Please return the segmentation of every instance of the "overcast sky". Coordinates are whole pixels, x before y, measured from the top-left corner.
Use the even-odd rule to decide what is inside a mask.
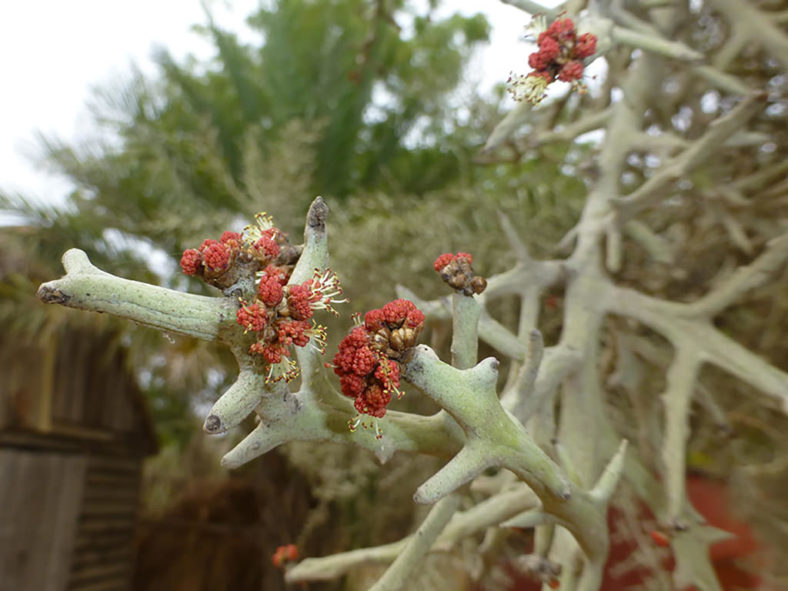
[[[7,0],[0,9],[0,176],[0,190],[7,192],[19,191],[26,196],[59,201],[70,185],[33,165],[37,153],[36,132],[76,142],[90,135],[90,119],[86,108],[93,87],[124,81],[133,62],[145,72],[155,72],[150,57],[154,46],[165,46],[178,59],[190,53],[203,57],[211,55],[211,47],[189,27],[204,20],[200,0]],[[483,74],[478,74],[484,81],[505,80],[510,70],[523,70],[529,48],[520,41],[529,18],[521,11],[495,1],[445,0],[445,8],[460,10],[465,14],[484,11],[493,25],[492,44],[474,64]],[[216,0],[208,3],[221,27],[245,33],[244,18],[255,9],[260,0]]]

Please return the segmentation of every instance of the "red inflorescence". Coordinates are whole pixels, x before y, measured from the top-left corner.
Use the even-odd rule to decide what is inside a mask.
[[[292,544],[290,544],[283,546],[279,546],[274,553],[272,557],[272,562],[275,567],[279,568],[284,566],[288,562],[294,561],[298,559],[299,555],[296,545]]]
[[[287,358],[290,354],[290,351],[277,342],[271,344],[263,345],[260,353],[266,362],[271,365],[281,364],[283,356]]]
[[[251,326],[248,311],[238,312],[238,323],[250,330],[256,330],[258,340],[249,347],[250,354],[260,355],[269,366],[267,381],[290,380],[298,375],[298,367],[291,355],[293,346],[304,347],[310,345],[322,354],[325,347],[325,329],[312,320],[316,309],[329,309],[330,304],[339,301],[329,297],[340,289],[336,275],[329,270],[316,272],[320,279],[311,279],[299,284],[288,284],[289,274],[285,268],[269,265],[261,273],[254,302],[251,307],[241,300],[242,310],[248,310],[256,306],[265,311],[267,324]]]
[[[374,371],[374,377],[382,383],[389,385],[389,390],[397,390],[399,387],[399,382],[400,372],[399,365],[394,361],[390,359],[383,359]]]
[[[436,258],[434,263],[434,267],[435,271],[439,272],[455,258],[455,255],[451,253],[445,253]]]
[[[660,547],[670,547],[670,540],[668,536],[664,533],[658,530],[651,530],[650,535],[655,544]]]
[[[214,271],[226,269],[230,261],[231,251],[228,246],[214,240],[209,240],[204,241],[200,248],[203,258],[204,265],[209,269]]]
[[[342,391],[346,396],[354,398],[361,396],[367,385],[363,377],[351,373],[340,376],[340,386]]]
[[[384,305],[382,309],[383,317],[387,324],[399,326],[405,325],[411,327],[422,325],[425,319],[424,315],[411,301],[404,299],[398,299]]]
[[[264,235],[254,243],[253,248],[267,258],[272,259],[279,255],[280,251],[280,247],[273,237]]]
[[[364,328],[368,331],[373,333],[379,330],[385,321],[384,315],[382,309],[374,309],[367,312],[364,317]]]
[[[355,375],[363,377],[368,375],[374,372],[378,363],[378,356],[366,345],[355,350],[355,353],[350,364],[350,371]]]
[[[309,339],[307,332],[311,329],[311,324],[305,321],[299,320],[284,320],[278,324],[278,338],[280,343],[284,346],[297,345],[295,346],[305,347]]]
[[[596,37],[589,33],[577,37],[574,24],[571,19],[557,19],[548,27],[546,31],[540,34],[537,41],[539,50],[529,56],[529,65],[539,74],[551,82],[557,79],[564,81],[580,80],[583,72],[582,62],[577,61],[591,56],[594,52],[596,47]]]
[[[558,80],[566,82],[571,82],[574,80],[581,80],[584,69],[584,66],[582,62],[578,61],[570,61],[562,67],[558,74]]]
[[[574,50],[574,57],[577,59],[584,59],[591,56],[595,53],[597,40],[593,34],[585,33],[577,38]]]
[[[357,411],[362,414],[366,414],[377,418],[381,418],[385,415],[387,407],[391,399],[391,390],[385,388],[377,383],[372,383],[358,396],[354,399],[354,406]]]
[[[274,277],[280,284],[284,286],[287,282],[289,278],[289,274],[287,270],[281,267],[276,266],[272,265],[268,265],[262,272],[263,276]]]
[[[192,249],[186,249],[183,253],[180,263],[181,268],[185,274],[192,276],[196,275],[199,271],[202,265],[202,256],[199,251]]]
[[[456,255],[452,253],[445,253],[440,255],[435,261],[433,266],[438,273],[454,260],[463,259],[469,264],[473,264],[473,258],[471,254],[463,252],[458,252]]]
[[[580,84],[584,70],[583,60],[595,54],[597,38],[589,32],[578,36],[573,21],[567,18],[560,18],[552,22],[546,30],[537,36],[538,51],[529,54],[528,63],[533,70],[525,76],[512,75],[509,80],[510,84],[509,90],[516,100],[527,100],[538,103],[545,95],[547,86],[557,80],[575,83],[581,90],[585,87]]]
[[[549,25],[545,32],[548,37],[551,37],[559,41],[573,41],[575,36],[575,30],[573,21],[567,18],[563,20],[559,18]]]
[[[184,273],[199,276],[212,285],[224,289],[236,284],[240,275],[256,273],[276,259],[280,252],[280,231],[271,225],[272,221],[268,216],[261,214],[257,216],[258,227],[247,227],[243,233],[228,231],[223,232],[219,240],[207,239],[203,241],[199,249],[188,249],[182,254],[181,265]],[[282,283],[286,283],[286,278]]]
[[[220,242],[224,244],[231,244],[235,243],[234,246],[239,246],[242,241],[242,235],[239,233],[230,231],[226,231],[222,233],[220,238]]]
[[[548,36],[544,36],[539,44],[539,51],[530,54],[529,59],[529,65],[536,70],[543,70],[547,68],[549,64],[559,57],[561,50],[559,43],[553,38]]]
[[[260,280],[258,287],[258,297],[266,306],[273,307],[277,306],[282,301],[284,294],[284,289],[277,276],[269,275],[264,275]]]
[[[254,277],[257,283],[256,292],[239,299],[239,308],[236,312],[236,322],[248,333],[254,333],[255,341],[249,346],[248,353],[259,356],[268,364],[266,381],[290,380],[298,374],[297,362],[292,359],[292,346],[310,346],[323,353],[325,345],[325,329],[312,320],[315,310],[325,309],[336,314],[332,305],[346,300],[338,299],[342,292],[338,279],[331,270],[315,270],[315,276],[299,285],[288,285],[292,271],[292,258],[290,254],[277,264],[282,248],[288,247],[287,238],[273,224],[272,218],[258,213],[256,226],[249,226],[241,233],[225,231],[219,240],[205,239],[199,248],[184,251],[180,263],[184,273],[201,277],[210,284],[226,290],[249,284],[245,280]]]
[[[268,319],[265,309],[256,303],[249,306],[242,306],[237,312],[237,322],[248,331],[262,331],[265,327]]]
[[[379,339],[381,335],[389,335],[393,342],[393,335],[403,331],[408,331],[407,336],[413,340],[405,341],[406,346],[413,346],[424,322],[424,315],[411,301],[399,299],[388,303],[381,308],[367,312],[363,324],[355,327],[341,342],[333,360],[334,372],[340,377],[340,386],[343,394],[354,399],[354,406],[359,413],[379,418],[384,416],[393,393],[399,395],[400,375],[400,367],[397,359],[392,359],[387,355],[402,355],[403,349],[394,350],[392,343]]]
[[[311,284],[311,279],[303,284],[292,285],[289,287],[287,303],[291,316],[297,320],[305,320],[313,316],[313,312],[311,302],[312,292],[310,288]]]

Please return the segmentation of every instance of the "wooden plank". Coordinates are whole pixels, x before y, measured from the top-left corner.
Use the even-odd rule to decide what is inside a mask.
[[[84,514],[93,513],[99,514],[104,513],[114,513],[126,511],[136,514],[138,510],[138,505],[136,497],[126,497],[124,498],[85,499],[84,499],[82,509]]]
[[[42,367],[39,369],[42,377],[41,387],[38,392],[37,401],[37,414],[35,425],[41,432],[47,432],[51,429],[53,422],[53,399],[55,388],[54,376],[57,353],[57,347],[55,341],[48,341],[42,356]]]
[[[140,462],[138,458],[120,456],[100,455],[94,455],[90,457],[90,465],[91,469],[96,468],[108,467],[114,469],[120,467],[124,467],[130,470],[138,471],[140,468]]]
[[[69,587],[69,591],[127,591],[130,589],[129,576],[125,575],[107,578],[102,580],[91,582],[81,583],[73,587]]]
[[[102,579],[110,578],[118,578],[123,575],[130,576],[131,566],[129,561],[122,563],[113,563],[107,564],[86,566],[72,571],[68,586],[69,589],[74,588],[78,585],[85,582],[91,582]]]
[[[94,533],[88,532],[78,535],[74,544],[74,553],[90,551],[96,547],[99,547],[111,549],[127,547],[131,544],[133,539],[132,533],[128,530],[119,530],[115,531]]]
[[[127,503],[130,505],[139,506],[139,487],[121,488],[110,488],[112,487],[102,488],[94,487],[87,492],[84,498],[84,503],[89,504],[107,502]]]
[[[102,564],[122,564],[130,567],[133,552],[132,548],[127,545],[126,547],[120,547],[101,550],[94,548],[75,553],[72,563],[72,572],[75,572],[86,567]]]
[[[108,522],[106,521],[99,522],[95,521],[83,522],[79,524],[80,533],[84,533],[93,536],[104,536],[119,535],[123,534],[130,537],[133,536],[135,520],[131,519],[121,520]]]
[[[3,585],[15,591],[63,590],[68,577],[87,462],[85,456],[79,456],[11,449],[0,449],[0,481],[7,482],[6,475],[12,475],[13,486],[4,487],[3,502],[0,507],[0,570]]]

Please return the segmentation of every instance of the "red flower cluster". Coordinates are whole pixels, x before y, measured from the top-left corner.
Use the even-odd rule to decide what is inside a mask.
[[[487,283],[484,278],[476,275],[472,267],[473,258],[471,254],[462,252],[456,254],[448,253],[441,254],[434,262],[434,269],[440,274],[441,278],[453,288],[468,296],[482,293],[486,287]]]
[[[272,219],[260,213],[257,217],[257,227],[247,227],[243,234],[229,231],[224,232],[219,240],[205,239],[199,249],[188,249],[184,251],[180,263],[183,272],[188,275],[200,277],[210,284],[220,288],[226,288],[234,284],[245,275],[253,275],[275,261],[282,264],[288,264],[294,261],[277,260],[287,243],[287,239],[282,232],[272,225]]]
[[[293,544],[276,547],[277,548],[272,557],[272,562],[275,567],[279,568],[283,567],[286,563],[298,560],[299,554],[297,547]]]
[[[424,314],[409,300],[399,299],[388,303],[381,308],[367,312],[363,323],[353,329],[342,341],[333,361],[334,372],[339,376],[343,394],[354,399],[354,406],[359,413],[378,418],[384,417],[393,392],[399,396],[400,372],[399,362],[405,361],[409,352],[415,344],[425,320]]]
[[[653,530],[649,533],[652,539],[655,544],[660,547],[670,547],[671,544],[670,539],[664,532],[657,530]]]
[[[288,381],[298,375],[298,368],[291,355],[292,346],[306,347],[310,342],[322,353],[325,346],[325,329],[311,320],[315,309],[325,309],[335,313],[332,304],[344,301],[335,298],[342,293],[336,275],[329,271],[321,272],[316,269],[314,277],[300,284],[287,285],[290,273],[280,267],[270,265],[262,272],[258,283],[256,297],[252,303],[241,302],[241,306],[237,312],[237,323],[248,332],[256,333],[257,340],[248,348],[251,354],[260,355],[269,366],[267,379],[274,382],[283,379]]]
[[[322,353],[325,346],[325,329],[311,320],[315,310],[322,309],[336,313],[331,305],[343,301],[335,298],[343,293],[334,272],[315,270],[314,277],[300,284],[288,285],[293,266],[300,251],[290,245],[282,232],[274,226],[271,217],[258,213],[255,226],[246,227],[243,234],[228,231],[223,233],[219,241],[206,239],[199,249],[186,249],[181,259],[181,266],[185,274],[202,277],[206,282],[221,288],[242,285],[241,280],[256,281],[256,289],[249,302],[241,298],[236,320],[246,333],[254,333],[256,339],[248,349],[251,354],[260,355],[268,366],[267,381],[290,380],[298,374],[298,367],[292,357],[292,346],[304,347],[310,343]]]
[[[559,18],[549,25],[546,30],[540,33],[537,39],[538,51],[529,55],[528,64],[533,70],[525,76],[509,76],[509,91],[516,100],[526,100],[537,104],[545,95],[546,87],[556,80],[573,83],[579,85],[584,71],[583,60],[593,55],[596,50],[597,37],[589,32],[578,36],[573,21],[567,18]]]
[[[471,254],[462,252],[458,252],[457,254],[447,253],[442,254],[435,260],[434,265],[435,271],[439,272],[453,261],[460,259],[465,260],[469,265],[473,263],[473,258]]]

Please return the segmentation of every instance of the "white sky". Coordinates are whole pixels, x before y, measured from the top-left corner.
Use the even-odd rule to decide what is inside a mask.
[[[0,13],[0,190],[52,201],[60,201],[69,189],[70,184],[33,165],[37,153],[36,132],[75,142],[90,135],[90,118],[86,108],[92,88],[125,79],[133,62],[147,73],[155,72],[150,56],[154,47],[165,46],[178,60],[189,53],[202,57],[211,55],[211,46],[190,30],[191,25],[204,22],[201,2],[196,0],[3,0]],[[529,17],[521,11],[495,1],[445,0],[443,10],[458,10],[467,14],[484,11],[493,25],[492,44],[474,64],[474,78],[481,79],[485,86],[505,79],[510,71],[525,71],[529,47],[520,41]],[[221,27],[244,32],[244,18],[257,7],[259,0],[215,0],[207,2]]]

